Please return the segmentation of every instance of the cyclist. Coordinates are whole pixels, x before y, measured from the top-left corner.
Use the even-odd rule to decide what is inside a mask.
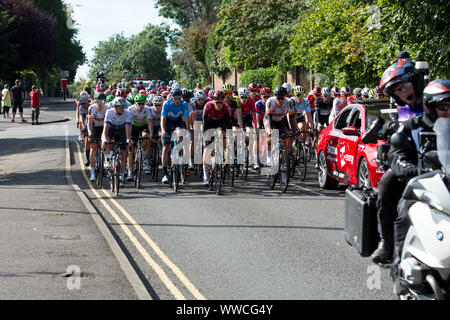
[[[111,140],[113,140],[119,144],[120,151],[119,155],[120,167],[120,186],[123,187],[124,175],[126,168],[126,163],[128,150],[128,146],[132,147],[131,132],[131,113],[126,109],[126,103],[125,99],[121,97],[118,97],[113,100],[113,108],[106,111],[105,118],[104,129],[102,134],[102,138],[104,146],[104,151],[107,156],[112,149]],[[105,167],[105,168],[109,168],[111,165],[109,160],[106,155]]]
[[[164,103],[164,97],[155,95],[152,100],[152,106],[150,107],[151,111],[152,123],[153,129],[152,142],[155,142],[155,138],[160,136],[161,130],[161,117],[162,107]],[[155,143],[151,143],[150,146],[150,153],[153,154],[155,145]],[[148,163],[146,158],[146,167],[150,167],[151,163],[151,159],[153,159],[153,157],[151,157],[149,162],[148,160]],[[147,170],[146,173],[147,175]]]
[[[271,97],[271,89],[267,87],[264,88],[260,90],[262,91],[260,92],[262,99],[256,102],[255,104],[255,108],[257,125],[257,129],[264,129],[264,120],[266,108],[266,104],[267,100]]]
[[[172,98],[166,101],[162,107],[161,120],[161,124],[162,148],[163,146],[162,155],[162,160],[164,175],[161,181],[165,184],[169,183],[168,176],[169,153],[172,133],[176,128],[189,129],[189,109],[187,103],[182,100],[182,91],[178,88],[174,88],[172,94]]]
[[[384,93],[384,92],[380,86],[377,86],[375,90],[376,90],[376,98],[379,99],[385,99],[386,97]]]
[[[351,95],[351,91],[350,88],[346,87],[341,87],[339,96],[334,99],[333,102],[333,106],[329,116],[329,123],[331,123],[334,119],[345,106],[347,106],[347,97]]]
[[[287,98],[290,98],[291,96],[291,90],[292,88],[290,84],[289,83],[285,83],[281,86],[284,87],[286,89],[287,93]]]
[[[236,113],[238,123],[241,129],[248,132],[249,130],[254,129],[256,130],[256,119],[255,104],[255,100],[250,97],[250,91],[246,88],[239,88],[238,93],[240,101],[240,106],[239,104]],[[254,147],[252,151],[254,155],[257,155],[257,144],[254,144]],[[253,167],[254,170],[258,170],[260,168],[258,164],[259,163],[255,163]],[[246,137],[247,142],[248,137]]]
[[[95,103],[91,104],[88,110],[88,123],[87,127],[88,131],[90,148],[90,155],[89,160],[91,167],[91,174],[90,181],[95,181],[95,163],[96,163],[95,159],[101,138],[102,132],[103,132],[104,122],[106,112],[109,108],[109,106],[105,104],[106,100],[105,101],[106,96],[102,93],[97,96]]]
[[[207,102],[207,96],[203,90],[196,90],[194,98],[192,98],[189,104],[189,111],[190,109],[189,118],[189,122],[191,134],[195,133],[194,132],[195,122],[203,122],[203,110]],[[191,144],[190,150],[191,154],[189,165],[189,170],[192,170],[194,166],[193,165],[194,148],[194,144]]]
[[[261,100],[261,97],[259,93],[260,91],[257,84],[253,83],[251,83],[248,87],[249,92],[250,90],[250,97],[256,101],[254,102]]]
[[[90,101],[88,93],[84,91],[80,93],[80,98],[79,96],[76,108],[76,114],[77,124],[80,132],[79,137],[79,141],[83,141],[86,133],[86,122],[88,111],[89,106],[91,101]]]
[[[331,95],[333,99],[339,98],[340,96],[340,88],[335,86],[336,87],[332,87],[331,90]]]
[[[135,104],[128,108],[131,115],[132,123],[131,135],[132,145],[128,158],[128,173],[127,178],[130,182],[133,178],[132,166],[135,160],[134,155],[138,139],[140,134],[142,133],[142,137],[148,137],[153,136],[153,126],[151,109],[146,104],[146,96],[141,94],[136,95],[134,100]],[[147,175],[150,173],[150,166],[149,164],[151,155],[149,145],[149,140],[142,140],[142,148],[145,152],[146,166],[145,170]]]
[[[361,93],[362,95],[362,99],[365,100],[369,99],[370,95],[369,94],[370,89],[366,87],[364,88],[363,88]]]
[[[225,96],[224,98],[224,102],[228,104],[230,106],[232,114],[232,124],[233,130],[234,130],[240,127],[239,126],[236,115],[236,111],[240,102],[239,98],[234,96],[233,93],[233,86],[230,84],[224,84],[222,91],[223,92]]]
[[[309,129],[313,127],[312,117],[308,99],[304,98],[305,93],[305,89],[301,86],[295,86],[294,89],[294,97],[290,99],[291,105],[291,109],[295,110],[295,115],[298,129],[301,131],[309,131]],[[304,132],[300,136],[303,142],[306,143],[307,136]]]
[[[291,123],[291,118],[295,113],[291,106],[290,100],[287,97],[287,90],[283,87],[276,87],[274,91],[274,96],[269,98],[266,103],[266,115],[264,121],[266,130],[271,137],[272,133],[272,129],[278,129],[280,134],[281,135],[288,135],[293,129],[297,127],[296,119],[297,118],[293,117],[294,123]],[[283,139],[284,150],[285,150],[289,153],[290,151],[291,139],[287,138],[288,139]],[[285,166],[286,159],[283,158],[282,161],[283,161],[282,166]],[[282,182],[285,181],[286,176],[281,176]]]
[[[329,118],[333,107],[333,103],[331,99],[331,94],[330,89],[326,87],[322,89],[321,94],[315,101],[314,125],[319,134],[322,128],[328,126],[329,122]]]
[[[209,129],[218,129],[220,128],[223,132],[223,147],[225,150],[226,142],[226,130],[231,129],[232,125],[232,118],[231,109],[229,105],[223,102],[225,96],[222,91],[216,91],[213,97],[213,100],[207,103],[203,111],[203,131],[205,132]],[[203,153],[203,162],[204,178],[203,185],[209,185],[209,177],[210,165],[206,163],[207,153]],[[208,146],[212,142],[210,141],[204,143],[204,147]]]

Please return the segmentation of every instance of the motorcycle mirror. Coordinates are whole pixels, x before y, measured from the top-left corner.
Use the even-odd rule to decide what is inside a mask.
[[[402,132],[395,132],[391,137],[390,143],[396,148],[399,149],[404,149],[408,148],[408,138],[406,134]]]

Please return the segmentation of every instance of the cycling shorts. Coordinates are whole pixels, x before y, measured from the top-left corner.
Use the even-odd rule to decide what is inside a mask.
[[[110,127],[107,134],[108,138],[115,141],[119,143],[119,146],[120,150],[127,150],[126,133],[125,127],[116,129],[117,128],[112,128]]]
[[[176,121],[172,121],[168,119],[166,121],[165,127],[165,131],[167,135],[166,138],[162,138],[162,146],[170,145],[172,132],[177,128],[184,129],[185,129],[185,124],[183,120]]]
[[[138,139],[140,134],[146,132],[144,133],[149,133],[148,126],[144,126],[140,127],[132,125],[132,129],[131,138],[133,141],[133,146],[136,146],[137,144]]]

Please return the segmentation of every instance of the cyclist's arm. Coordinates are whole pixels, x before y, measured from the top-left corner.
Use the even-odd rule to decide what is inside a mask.
[[[239,106],[236,110],[236,114],[238,122],[239,125],[241,129],[245,129],[243,127],[242,112],[241,108]]]
[[[165,116],[161,116],[161,134],[163,135],[167,134],[165,132],[166,118]]]
[[[109,131],[110,125],[109,123],[105,122],[103,131],[102,136],[102,140],[107,141],[105,142],[109,142],[110,141],[107,135],[108,131]]]
[[[149,118],[151,119],[147,119],[148,123],[148,128],[150,135],[151,138],[153,135],[153,119]]]
[[[313,128],[313,123],[312,116],[310,111],[309,111],[307,112],[306,113],[306,117],[307,123],[310,129]]]
[[[88,120],[88,136],[93,136],[94,132],[94,121],[92,117],[89,117]]]

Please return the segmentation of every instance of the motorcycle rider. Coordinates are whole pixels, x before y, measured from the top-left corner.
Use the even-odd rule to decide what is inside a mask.
[[[391,262],[394,251],[394,222],[397,217],[397,206],[407,182],[402,178],[409,176],[414,172],[417,161],[417,154],[412,155],[404,154],[403,151],[391,147],[388,156],[389,167],[381,178],[378,183],[379,189],[378,193],[377,206],[378,229],[381,239],[377,248],[371,257],[373,262],[384,264]],[[380,82],[380,87],[401,106],[408,104],[412,110],[423,110],[422,103],[423,88],[420,87],[419,74],[413,63],[409,60],[399,60],[389,67],[385,71]],[[429,127],[433,122],[427,120],[428,114],[423,117],[418,125],[424,127],[427,122]],[[403,125],[399,130],[404,129]],[[413,119],[410,121],[418,121]]]
[[[408,174],[413,176],[418,174],[417,170],[418,156],[417,152],[408,152],[408,149],[415,150],[418,143],[416,139],[412,139],[417,131],[426,132],[432,132],[434,123],[439,118],[450,118],[450,80],[441,79],[432,81],[425,87],[423,95],[425,114],[424,116],[416,117],[409,120],[402,125],[397,132],[408,137],[409,147],[402,150],[396,150],[397,156],[396,161],[391,168],[395,171],[401,172],[403,171]],[[400,201],[398,207],[398,215],[394,224],[395,234],[396,256],[401,257],[401,254],[406,235],[411,224],[408,215],[408,209],[409,207],[405,201]]]

